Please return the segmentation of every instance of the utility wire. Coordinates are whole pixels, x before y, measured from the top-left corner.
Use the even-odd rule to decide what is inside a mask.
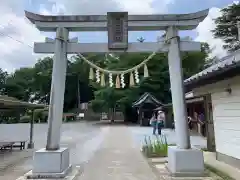
[[[0,35],[5,36],[17,42],[27,46],[33,49],[33,46],[30,45],[25,43],[24,42],[14,38],[11,36],[4,33],[0,32]],[[0,25],[1,28],[2,26],[2,29],[6,28],[6,26]],[[10,23],[11,21],[6,24],[10,25],[14,25]]]
[[[0,35],[5,36],[17,42],[27,46],[33,49],[33,46],[32,46],[21,41],[12,37],[12,36],[7,35],[1,32],[0,31]]]
[[[28,47],[33,49],[33,46],[30,45],[23,42],[23,41],[16,39],[11,36],[4,33],[0,32],[0,35],[5,36],[17,42],[22,44],[23,45],[28,46]],[[240,21],[237,23],[229,23],[221,24],[217,24],[215,25],[226,26],[233,26],[233,25],[238,27],[239,29],[239,34],[240,32]],[[7,27],[0,25],[0,27],[4,28],[3,29]],[[13,25],[10,23],[11,21],[6,24],[8,24]],[[240,38],[240,35],[239,36]]]

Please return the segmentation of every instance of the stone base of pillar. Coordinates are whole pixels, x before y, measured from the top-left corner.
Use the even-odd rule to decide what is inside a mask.
[[[51,179],[56,178],[54,179],[62,178],[66,177],[70,171],[71,170],[71,166],[69,160],[69,149],[67,148],[60,148],[59,150],[53,151],[48,151],[44,148],[35,152],[33,160],[33,168],[31,172],[26,175],[27,179]]]
[[[207,175],[204,171],[204,161],[203,152],[200,150],[192,148],[193,149],[179,149],[175,146],[169,146],[168,149],[168,162],[167,167],[172,176],[191,177],[203,177]]]
[[[34,143],[32,142],[33,143],[28,143],[27,148],[29,149],[33,149],[34,147]]]

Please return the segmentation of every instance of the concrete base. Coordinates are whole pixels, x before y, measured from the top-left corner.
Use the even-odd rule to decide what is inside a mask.
[[[60,148],[59,150],[53,151],[48,151],[44,148],[37,151],[35,153],[33,161],[33,168],[32,170],[27,176],[28,179],[41,179],[46,178],[44,179],[53,178],[64,178],[68,173],[71,169],[71,166],[69,162],[69,149],[67,148]]]
[[[170,172],[172,176],[183,176],[188,177],[186,176],[195,177],[202,177],[206,175],[204,171],[204,162],[203,153],[201,150],[195,149],[179,149],[175,146],[169,146],[168,149],[168,162],[167,167]]]
[[[47,180],[45,179],[63,180],[63,178],[61,177],[56,177],[58,176],[52,177],[46,177],[48,178],[44,177],[46,178],[41,177],[39,178],[40,177],[36,178],[37,177],[32,178],[32,171],[29,172],[25,174],[25,175],[18,178],[17,180],[33,180],[40,179]],[[83,170],[79,167],[81,166],[75,166],[77,167],[72,167],[71,170],[65,178],[64,176],[64,180],[73,180],[78,176],[79,176],[82,171]]]

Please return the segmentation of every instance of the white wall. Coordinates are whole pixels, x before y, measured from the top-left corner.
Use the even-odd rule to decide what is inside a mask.
[[[213,113],[213,117],[215,134],[216,148],[217,152],[233,157],[240,159],[240,81],[238,76],[229,80],[216,83],[217,84],[208,85],[194,90],[195,94],[202,95],[207,93],[211,93]],[[232,89],[232,93],[230,94],[225,91],[228,86]]]
[[[198,96],[206,94],[211,94],[223,91],[228,87],[237,86],[235,85],[240,84],[240,76],[236,76],[236,77],[226,80],[220,81],[216,83],[210,84],[196,88],[192,90],[194,96]]]
[[[228,93],[224,91],[216,93],[211,94],[212,99],[213,111],[213,117],[215,132],[216,150],[221,153],[230,156],[240,159],[240,86],[236,86],[232,87],[232,94],[229,95]]]

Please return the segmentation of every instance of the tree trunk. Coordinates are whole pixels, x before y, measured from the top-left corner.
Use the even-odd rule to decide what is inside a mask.
[[[116,115],[116,107],[114,107],[113,110],[113,118],[115,121]]]
[[[113,123],[115,119],[115,108],[111,108],[111,123]]]

